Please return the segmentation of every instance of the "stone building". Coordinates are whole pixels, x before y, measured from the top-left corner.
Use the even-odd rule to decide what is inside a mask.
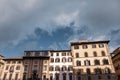
[[[23,58],[24,68],[23,80],[45,80],[49,78],[49,73],[48,72],[49,68],[48,70],[49,58],[48,54],[49,52],[49,51],[25,51],[24,54]]]
[[[72,42],[71,45],[71,51],[73,59],[73,68],[74,76],[74,80],[115,80],[118,78],[115,76],[115,72],[111,58],[111,57],[108,50],[108,45],[109,41],[96,41],[92,42],[84,41],[81,41],[77,42]]]
[[[113,64],[115,68],[116,75],[118,76],[118,80],[120,80],[120,47],[117,48],[117,49],[112,52],[112,58]]]
[[[52,50],[54,51],[50,51],[49,56],[50,56],[49,69],[49,76],[50,74],[49,80],[74,80],[73,77],[72,62],[72,58],[71,51],[69,50]]]
[[[5,64],[4,59],[3,61],[4,56],[0,55],[0,79],[3,71],[4,65]]]
[[[1,77],[1,80],[24,80],[22,79],[23,75],[23,69],[24,69],[22,61],[23,59],[21,57],[17,57],[15,58],[8,58],[4,59],[5,62],[3,70]]]

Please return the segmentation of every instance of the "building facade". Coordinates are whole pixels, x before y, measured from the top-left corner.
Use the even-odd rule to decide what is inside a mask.
[[[23,75],[23,69],[24,69],[22,60],[24,59],[20,58],[6,58],[8,59],[4,59],[5,63],[2,73],[1,78],[1,80],[23,80],[23,77],[22,79]]]
[[[120,80],[120,47],[118,48],[112,52],[112,58],[113,64],[115,68],[115,71],[118,77],[118,80]]]
[[[48,55],[49,51],[25,51],[24,54],[23,59],[24,67],[23,80],[47,80],[49,78],[48,67],[49,59]]]
[[[1,79],[2,72],[4,67],[5,61],[3,60],[4,56],[0,55],[0,77]]]
[[[5,60],[5,64],[3,69],[2,71],[1,80],[117,80],[117,76],[116,78],[114,67],[112,62],[111,57],[108,50],[108,45],[109,41],[96,41],[92,42],[84,41],[80,41],[78,42],[71,42],[70,50],[41,50],[37,51],[33,50],[28,51],[24,51],[24,56],[21,58],[8,58],[3,60]],[[119,64],[115,64],[115,68],[118,69]],[[114,51],[115,55],[119,51]],[[114,56],[115,59],[113,60],[119,60],[119,58],[115,58]],[[119,74],[119,71],[118,72]]]
[[[72,57],[71,52],[70,50],[57,50],[59,51],[55,50],[57,51],[50,51],[49,56],[50,56],[49,69],[49,76],[50,74],[49,80],[74,80],[73,77],[72,61]]]
[[[73,68],[74,76],[74,80],[115,80],[118,78],[115,76],[115,72],[112,61],[111,62],[111,57],[108,50],[108,42],[110,41],[97,41],[91,42],[85,41],[81,41],[79,42],[72,42],[71,45],[71,50],[73,58]]]

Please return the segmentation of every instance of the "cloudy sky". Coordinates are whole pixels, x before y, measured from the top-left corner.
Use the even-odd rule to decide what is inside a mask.
[[[116,48],[120,46],[120,0],[0,0],[0,54],[4,55],[5,57],[16,56],[22,56],[25,49],[26,50],[40,50],[53,49],[57,50],[66,49],[70,49],[69,45],[71,41],[86,40],[92,41],[97,40],[110,40],[109,47],[110,52],[111,52]]]

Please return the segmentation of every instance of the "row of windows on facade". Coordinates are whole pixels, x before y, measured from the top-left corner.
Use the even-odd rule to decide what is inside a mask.
[[[12,64],[10,63],[15,64],[21,64],[23,62],[21,61],[6,61],[7,64]]]
[[[58,73],[56,74],[55,75],[55,80],[60,80],[59,77],[60,79],[60,74]],[[63,73],[62,75],[63,79],[61,80],[67,80],[67,78],[67,77],[66,73]],[[75,79],[73,79],[73,74],[71,72],[69,75],[69,79],[68,80],[75,80]],[[82,76],[78,75],[76,75],[76,79],[77,80],[82,80]],[[87,78],[87,80],[92,80],[92,76],[88,75],[90,76],[86,76]],[[104,76],[103,80],[106,76],[107,79],[111,79],[111,76],[109,75],[105,76]],[[102,76],[100,75],[95,75],[99,78],[97,79],[102,79]],[[50,80],[53,80],[53,75],[50,75]]]
[[[68,68],[65,66],[64,66],[60,68],[59,66],[55,66],[55,68],[52,66],[50,66],[49,69],[49,71],[72,71],[73,70],[72,66],[68,66]]]
[[[7,78],[7,73],[5,73],[3,79],[4,80],[21,80],[19,79],[18,79],[18,75],[20,74],[16,73],[14,78],[11,76],[13,76],[12,72],[10,75],[9,73],[9,78],[7,79],[6,76]]]
[[[62,52],[61,55],[64,56],[71,56],[72,55],[71,52]],[[56,53],[51,53],[51,56],[60,56],[60,53],[58,52]]]
[[[105,69],[98,68],[94,68],[94,74],[110,74],[111,72],[111,70],[110,69],[106,67]],[[76,75],[81,75],[83,71],[83,69],[79,69],[76,73]],[[87,68],[86,70],[86,74],[91,74],[92,73],[90,68]]]
[[[20,66],[16,66],[16,69],[15,66],[11,66],[7,65],[5,69],[5,70],[14,71],[14,67],[16,70],[20,70]]]
[[[48,51],[43,52],[39,52],[35,51],[37,52],[33,52],[27,51],[29,52],[25,52],[25,56],[48,56]]]
[[[71,62],[72,62],[72,58],[68,58],[68,59],[64,57],[60,60],[60,58],[56,58],[55,61],[56,62],[62,62],[60,61],[64,62],[68,62],[66,61]],[[51,58],[51,62],[53,63],[54,62],[54,58]]]
[[[93,54],[94,57],[97,57],[98,56],[96,51],[94,51]],[[86,51],[84,54],[84,57],[89,57],[88,53]],[[106,56],[104,51],[101,51],[101,56]],[[79,56],[80,58],[79,53],[77,53],[75,54],[76,58],[79,58]]]
[[[84,63],[84,65],[88,66],[91,65],[90,60],[85,60]],[[109,63],[107,59],[103,59],[102,62],[103,60],[103,65],[109,65]],[[100,61],[96,59],[95,61],[94,59],[94,65],[100,65]],[[77,60],[76,62],[76,66],[81,66],[81,61]]]
[[[82,44],[82,49],[87,49],[88,47],[87,43],[86,45],[85,43],[83,46]],[[100,43],[102,44],[98,44],[99,49],[100,48],[103,48],[104,46],[104,44]],[[74,45],[74,49],[79,49],[81,47],[78,45]],[[92,48],[97,48],[97,44],[92,44],[92,46],[91,44]]]

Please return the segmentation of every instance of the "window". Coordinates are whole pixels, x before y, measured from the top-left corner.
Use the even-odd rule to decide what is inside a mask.
[[[60,67],[58,66],[56,66],[55,69],[55,71],[60,71]]]
[[[67,52],[67,56],[71,56],[71,53],[69,52]]]
[[[86,51],[84,54],[85,57],[88,57],[88,53]]]
[[[96,74],[102,74],[102,70],[100,68],[96,68],[94,69]]]
[[[62,56],[66,56],[66,52],[62,52]]]
[[[39,56],[40,52],[35,52],[35,56]]]
[[[53,53],[51,53],[51,56],[53,56]]]
[[[51,58],[51,62],[53,63],[54,62],[54,58]]]
[[[66,62],[66,58],[64,58],[66,57],[62,58],[62,62]]]
[[[50,66],[49,69],[50,71],[54,71],[54,67],[52,66]]]
[[[26,52],[26,56],[30,56],[30,52]]]
[[[56,53],[56,56],[59,56],[59,53]]]
[[[9,75],[9,80],[13,79],[12,78],[12,74]]]
[[[45,71],[47,70],[47,66],[45,65],[43,68],[44,72]]]
[[[72,71],[73,70],[72,66],[68,66],[68,71]]]
[[[18,80],[18,73],[16,73],[15,78],[15,80]]]
[[[72,58],[68,58],[68,62],[72,62]]]
[[[101,51],[102,56],[105,56],[105,52],[103,51]]]
[[[22,63],[20,62],[22,61],[18,61],[18,64]]]
[[[88,48],[87,45],[82,45],[83,50],[84,49],[87,49]]]
[[[38,61],[34,61],[34,64],[38,64]]]
[[[50,80],[53,80],[53,74],[51,72],[50,76]]]
[[[79,58],[79,53],[76,53],[76,58]]]
[[[63,73],[63,80],[66,80],[66,73]]]
[[[7,71],[9,69],[9,65],[7,65],[6,68]]]
[[[74,49],[79,49],[79,45],[74,45]]]
[[[12,61],[12,64],[15,64],[16,62],[17,61]]]
[[[95,50],[93,53],[94,57],[97,57],[97,52]]]
[[[100,43],[102,44],[99,44],[99,47],[102,48],[104,47],[104,44]]]
[[[87,74],[91,74],[91,72],[89,68],[87,68],[86,71]]]
[[[103,59],[103,63],[104,65],[108,65],[109,63],[107,59]]]
[[[69,73],[69,80],[72,80],[72,73]]]
[[[14,72],[14,66],[11,66],[10,68],[10,72]]]
[[[106,78],[111,79],[111,76],[109,75],[106,76],[108,77]]]
[[[102,79],[102,76],[98,75],[98,79]]]
[[[90,60],[85,60],[84,63],[87,67],[88,66],[90,65]]]
[[[28,64],[28,61],[24,61],[24,64]]]
[[[98,60],[94,60],[94,64],[96,65],[100,65],[100,61]]]
[[[89,77],[88,75],[88,80],[92,80],[90,75]]]
[[[92,48],[96,48],[96,44],[92,44]]]
[[[18,66],[17,65],[16,70],[20,70],[20,66]]]
[[[61,59],[57,58],[56,57],[55,62],[60,62],[60,60]]]
[[[7,61],[7,64],[10,64],[10,61]]]
[[[67,69],[66,66],[63,66],[62,69],[62,71],[65,71]]]
[[[80,61],[76,61],[76,66],[81,66],[81,62]]]
[[[28,65],[25,65],[24,71],[27,71],[28,67]]]
[[[6,80],[7,73],[5,73],[3,79],[4,80]]]
[[[55,75],[55,80],[59,80],[59,74],[57,72]]]
[[[105,72],[106,74],[110,74],[111,72],[109,68],[105,68]]]

